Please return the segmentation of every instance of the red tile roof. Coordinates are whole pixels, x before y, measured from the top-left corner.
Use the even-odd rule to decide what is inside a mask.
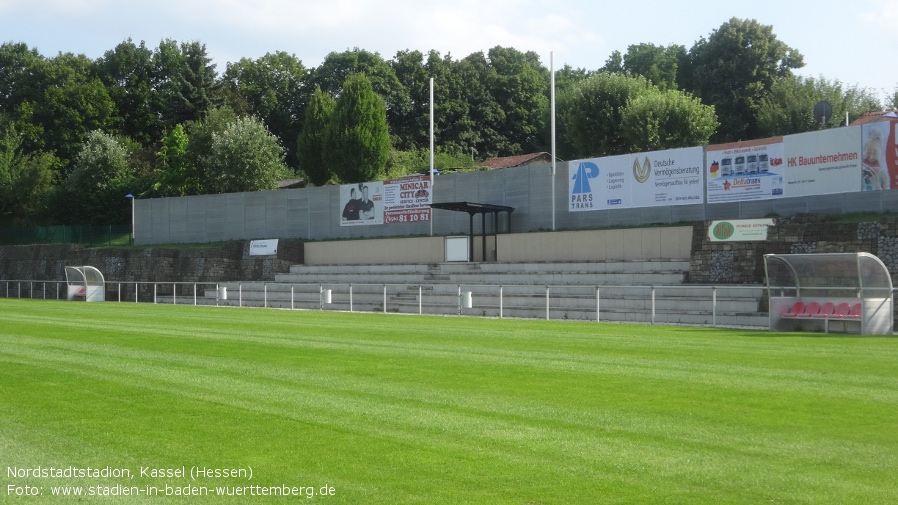
[[[512,156],[504,157],[500,157],[488,159],[480,163],[481,166],[489,167],[492,169],[499,169],[516,167],[540,163],[551,163],[552,157],[550,153],[542,152]],[[556,157],[556,161],[560,161]]]

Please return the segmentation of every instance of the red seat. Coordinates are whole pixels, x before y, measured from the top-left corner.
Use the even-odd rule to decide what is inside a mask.
[[[818,313],[814,314],[813,313],[813,317],[829,317],[833,315],[835,311],[835,306],[833,302],[825,302]]]
[[[805,311],[800,315],[803,317],[813,317],[817,315],[820,311],[820,304],[817,302],[812,302],[807,305]]]
[[[799,315],[803,312],[805,308],[805,304],[801,301],[797,301],[788,311],[782,314],[785,317],[795,317]]]
[[[861,303],[855,303],[848,315],[845,317],[859,319],[861,315],[861,311],[862,307]]]
[[[843,302],[838,305],[833,316],[837,318],[843,318],[847,317],[850,311],[850,304]]]

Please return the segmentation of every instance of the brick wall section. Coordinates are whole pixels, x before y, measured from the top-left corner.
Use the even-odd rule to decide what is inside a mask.
[[[98,268],[108,282],[161,282],[177,280],[183,282],[218,282],[238,280],[257,281],[273,280],[276,273],[288,272],[290,265],[303,262],[303,247],[301,242],[280,240],[277,256],[249,256],[249,241],[230,241],[219,247],[174,249],[161,247],[131,248],[101,248],[91,249],[71,244],[12,246],[0,246],[0,280],[38,280],[57,281],[65,279],[64,267],[88,265]]]
[[[765,254],[827,253],[838,252],[866,252],[874,254],[882,260],[894,278],[898,268],[898,216],[884,216],[875,222],[849,223],[833,223],[827,216],[806,214],[789,217],[775,218],[775,225],[768,230],[768,240],[764,242],[711,242],[708,236],[709,221],[694,223],[691,264],[688,279],[690,283],[713,284],[719,283],[736,284],[761,284],[765,283],[763,258]]]

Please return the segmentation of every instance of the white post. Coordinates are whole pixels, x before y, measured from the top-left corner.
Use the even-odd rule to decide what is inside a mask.
[[[434,184],[434,80],[432,76],[429,81],[430,87],[430,113],[429,117],[430,127],[430,186],[431,202],[433,198]],[[433,236],[433,223],[434,215],[431,209],[430,216],[430,236]]]
[[[552,158],[551,165],[551,183],[552,229],[554,232],[556,228],[555,189],[556,163],[556,146],[555,105],[555,83],[554,60],[553,52],[550,52],[550,73],[551,77],[550,82],[550,118],[551,140],[551,154]]]

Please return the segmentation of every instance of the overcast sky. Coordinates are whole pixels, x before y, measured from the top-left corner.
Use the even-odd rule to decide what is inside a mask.
[[[296,55],[307,68],[319,66],[327,54],[357,47],[374,52],[389,60],[399,50],[437,51],[457,59],[498,45],[538,53],[547,68],[553,52],[555,69],[567,64],[575,68],[598,69],[615,49],[624,54],[629,44],[684,45],[687,49],[732,17],[755,20],[772,27],[777,38],[803,54],[806,66],[797,73],[869,88],[884,98],[898,88],[898,65],[893,51],[898,52],[898,0],[790,0],[739,2],[720,0],[645,0],[628,2],[597,0],[458,0],[429,2],[418,0],[162,0],[138,2],[127,0],[0,0],[0,42],[24,42],[47,57],[62,52],[80,53],[96,59],[128,38],[155,48],[163,38],[186,42],[197,40],[203,42],[221,74],[228,63],[244,57],[255,59],[269,52],[284,51]]]

